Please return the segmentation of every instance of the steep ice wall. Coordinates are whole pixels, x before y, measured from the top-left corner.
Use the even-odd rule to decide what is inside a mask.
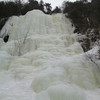
[[[40,11],[36,10],[37,11],[32,11],[27,13],[25,16],[15,17],[10,18],[2,30],[0,34],[3,38],[7,33],[10,36],[9,41],[5,44],[1,39],[0,42],[0,100],[99,100],[100,98],[100,72],[98,68],[94,63],[89,60],[87,56],[85,56],[81,47],[77,41],[76,40],[77,35],[73,34],[73,29],[69,20],[65,18],[63,14],[58,14],[50,16],[51,15],[46,15]]]

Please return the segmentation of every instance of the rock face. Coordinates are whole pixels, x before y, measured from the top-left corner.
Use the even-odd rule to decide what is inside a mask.
[[[66,19],[63,14],[58,14],[50,16],[51,15],[46,15],[40,11],[36,10],[37,11],[32,11],[26,14],[25,16],[15,17],[10,18],[6,24],[1,31],[0,35],[3,37],[7,35],[8,33],[9,37],[9,41],[5,44],[4,43],[0,44],[0,100],[70,100],[99,100],[100,98],[100,91],[99,87],[100,83],[100,73],[98,69],[94,63],[90,62],[90,61],[85,55],[80,45],[77,41],[76,39],[77,35],[72,33],[74,29],[71,26],[69,19]]]
[[[6,35],[3,39],[5,43],[8,42],[9,38],[9,35]]]

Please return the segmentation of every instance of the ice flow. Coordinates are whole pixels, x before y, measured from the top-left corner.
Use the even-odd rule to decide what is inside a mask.
[[[84,54],[82,49],[80,45],[77,41],[76,39],[77,35],[73,33],[74,28],[71,27],[71,23],[69,19],[65,18],[64,14],[46,15],[43,12],[36,10],[27,13],[26,15],[18,17],[14,16],[9,19],[1,31],[0,35],[3,37],[8,34],[10,35],[9,41],[5,44],[0,38],[0,100],[100,100],[100,72],[95,64],[89,60],[87,56]]]

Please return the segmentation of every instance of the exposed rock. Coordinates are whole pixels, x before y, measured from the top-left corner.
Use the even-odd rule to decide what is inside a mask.
[[[6,35],[3,39],[5,43],[8,42],[9,36],[10,35]]]

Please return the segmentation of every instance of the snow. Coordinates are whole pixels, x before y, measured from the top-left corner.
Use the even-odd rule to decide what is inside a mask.
[[[3,37],[7,34],[11,35],[10,36],[9,41],[5,44],[0,38],[0,100],[68,100],[99,100],[100,98],[100,72],[97,66],[92,62],[91,62],[83,51],[80,45],[77,41],[77,35],[72,33],[74,29],[71,26],[69,19],[66,19],[63,14],[58,14],[50,16],[51,15],[46,15],[40,11],[36,10],[28,12],[25,16],[16,17],[16,16],[11,17],[1,31],[0,35]],[[100,62],[97,62],[99,66]]]

